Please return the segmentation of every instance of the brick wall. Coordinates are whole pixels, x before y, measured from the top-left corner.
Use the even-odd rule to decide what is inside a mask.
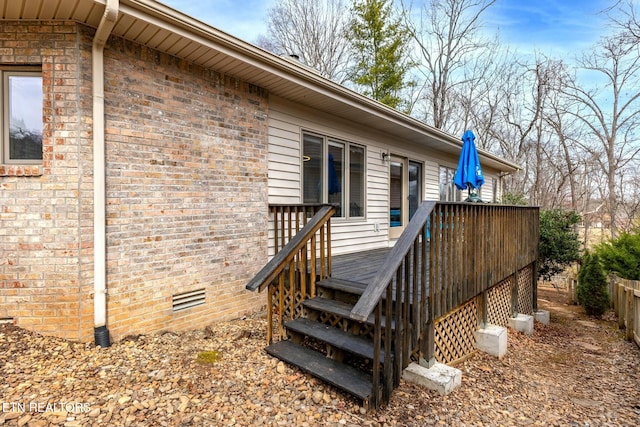
[[[86,160],[90,147],[90,124],[85,120],[90,111],[90,99],[82,88],[90,87],[86,78],[89,74],[83,57],[87,55],[87,40],[82,38],[74,22],[0,22],[0,65],[42,65],[43,89],[43,163],[37,166],[0,165],[0,318],[12,318],[19,326],[72,339],[87,338],[93,331],[93,307],[88,288],[92,289],[92,227],[85,223],[85,215],[92,211],[91,166]]]
[[[266,260],[267,176],[267,96],[261,89],[152,50],[112,37],[105,51],[106,152],[107,172],[107,324],[115,341],[127,334],[198,327],[218,320],[235,318],[261,308],[264,296],[244,291],[244,285]],[[23,327],[68,338],[88,341],[93,339],[93,221],[91,111],[91,30],[69,22],[18,23],[0,23],[0,64],[42,64],[44,91],[44,158],[42,166],[21,168],[0,164],[0,318],[12,318]],[[207,304],[174,313],[172,307],[173,294],[205,288]]]
[[[261,89],[169,56],[120,39],[111,39],[105,51],[106,148],[107,168],[108,326],[114,338],[144,331],[198,327],[216,320],[236,318],[260,307],[265,296],[247,292],[243,287],[266,261],[267,177],[267,98]],[[206,304],[175,313],[172,308],[173,294],[206,288]]]

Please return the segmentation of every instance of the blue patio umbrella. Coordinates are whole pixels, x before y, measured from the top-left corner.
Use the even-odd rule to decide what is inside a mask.
[[[462,137],[463,145],[454,179],[454,183],[458,189],[462,190],[466,189],[469,190],[469,197],[464,201],[477,202],[483,202],[478,196],[476,192],[471,190],[478,190],[484,183],[484,178],[477,151],[475,144],[475,136],[471,130],[466,130]]]

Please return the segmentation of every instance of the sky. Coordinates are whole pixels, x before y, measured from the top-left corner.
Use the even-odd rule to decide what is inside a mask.
[[[589,47],[606,31],[604,24],[605,17],[598,13],[612,4],[615,0],[498,0],[484,15],[485,26],[488,32],[493,34],[498,32],[501,41],[516,48],[522,53],[542,52],[548,55],[558,55],[571,54]],[[266,34],[266,11],[277,2],[275,0],[158,0],[163,3],[188,15],[253,44],[261,34]]]

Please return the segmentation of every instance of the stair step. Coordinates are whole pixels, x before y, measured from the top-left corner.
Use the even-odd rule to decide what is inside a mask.
[[[354,335],[334,327],[305,318],[298,318],[285,323],[285,327],[289,330],[327,343],[334,347],[351,353],[361,357],[373,360],[374,348],[373,342],[369,339],[361,336]],[[380,360],[384,360],[384,351],[381,349]]]
[[[317,282],[317,286],[322,288],[340,291],[351,294],[358,295],[362,295],[368,284],[343,279],[335,278],[329,278],[321,281]]]
[[[354,295],[359,296],[363,294],[367,286],[367,284],[360,282],[337,278],[332,277],[327,279],[317,282],[318,287],[327,289],[340,291]],[[394,286],[392,293],[392,301],[396,302],[397,296],[396,291]],[[384,301],[386,298],[386,294],[384,293],[382,297]],[[410,296],[414,293],[410,290]]]
[[[353,310],[353,305],[344,302],[318,297],[313,297],[315,298],[308,299],[303,302],[304,306],[311,309],[332,314],[349,319],[352,308]],[[375,325],[375,314],[371,313],[365,323],[371,325]],[[381,327],[386,327],[385,317],[383,315]],[[392,319],[391,328],[395,330],[395,323]]]
[[[287,340],[283,340],[272,344],[265,348],[268,353],[277,358],[295,366],[333,385],[368,403],[372,393],[373,383],[370,375],[353,367],[328,358],[320,353]]]

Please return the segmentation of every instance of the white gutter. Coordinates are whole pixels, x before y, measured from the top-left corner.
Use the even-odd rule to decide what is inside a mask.
[[[119,8],[119,0],[107,0],[104,13],[95,34],[92,49],[92,55],[93,134],[94,216],[93,226],[94,230],[94,331],[96,344],[105,347],[109,347],[109,333],[106,327],[106,296],[107,292],[106,281],[106,190],[105,167],[104,75],[104,47],[115,25]]]

